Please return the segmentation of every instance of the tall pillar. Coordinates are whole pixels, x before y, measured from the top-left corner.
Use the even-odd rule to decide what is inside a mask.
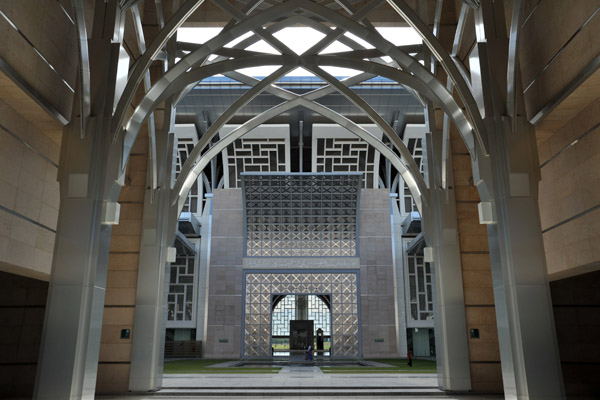
[[[169,118],[165,118],[165,126],[157,135],[156,141],[158,170],[158,189],[152,189],[151,180],[152,168],[148,168],[147,186],[144,204],[140,253],[134,323],[132,335],[132,347],[129,389],[133,391],[154,391],[162,385],[162,374],[167,310],[166,299],[168,288],[168,265],[167,254],[174,238],[175,228],[172,223],[175,217],[174,208],[170,205],[171,187],[171,173],[173,162],[174,133],[168,133],[170,129]]]
[[[517,61],[508,59],[508,45],[502,2],[491,3],[484,2],[476,14],[476,24],[479,28],[476,47],[471,62],[475,79],[473,87],[488,130],[489,157],[481,158],[474,166],[474,176],[482,201],[480,205],[480,221],[488,225],[488,235],[505,399],[560,399],[565,398],[549,288],[537,198],[538,193],[539,167],[534,129],[524,117],[522,91],[518,86],[516,111],[512,119],[506,116],[507,87],[506,82],[508,64]]]
[[[448,178],[448,189],[443,190],[441,186],[441,134],[434,135],[428,132],[427,137],[428,169],[430,178],[429,203],[424,216],[424,231],[428,244],[432,249],[435,272],[436,296],[435,326],[436,332],[436,351],[438,374],[438,384],[444,391],[471,391],[471,382],[463,284],[457,224],[455,199],[453,189],[452,174]]]
[[[198,266],[197,271],[198,277],[197,292],[196,335],[196,340],[202,341],[203,350],[203,354],[206,347],[207,320],[208,310],[208,289],[210,262],[210,250],[212,223],[212,193],[205,195],[206,201],[200,220],[201,230],[201,236],[199,250],[197,254],[198,260]]]
[[[394,261],[394,286],[395,308],[396,330],[396,338],[398,353],[399,356],[406,356],[408,350],[407,343],[406,302],[404,272],[406,267],[404,264],[404,249],[402,237],[402,222],[396,194],[394,197],[390,196],[390,201],[392,225],[392,237]]]
[[[103,164],[93,162],[103,146],[97,140],[101,135],[89,135],[84,139],[80,139],[77,119],[66,127],[64,132],[59,176],[61,197],[54,254],[36,382],[34,395],[35,399],[70,399],[93,398],[95,385],[106,281],[107,254],[99,259],[99,253],[107,253],[110,239],[111,226],[101,226],[103,202],[103,188],[101,183]],[[102,127],[101,121],[96,120],[95,126]]]
[[[494,139],[490,140],[491,168],[494,195],[492,201],[481,204],[482,211],[488,207],[493,217],[488,221],[488,235],[496,311],[504,390],[506,399],[564,399],[564,392],[545,257],[537,197],[538,168],[534,162],[537,158],[534,129],[519,117],[517,134],[509,132],[503,124],[496,124]]]
[[[110,119],[117,77],[116,73],[119,60],[120,37],[113,33],[119,31],[120,11],[116,0],[97,3],[94,13],[94,31],[88,46],[91,62],[91,115],[82,125],[80,117],[74,116],[64,130],[58,175],[61,201],[59,211],[55,246],[34,395],[35,399],[94,399],[106,282],[111,226],[118,218],[118,208],[114,194],[118,194],[118,182],[108,180],[107,161],[111,147],[110,138]],[[84,124],[85,132],[79,129]]]

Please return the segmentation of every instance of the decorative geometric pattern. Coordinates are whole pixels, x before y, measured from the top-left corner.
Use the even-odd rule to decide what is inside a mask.
[[[422,320],[429,320],[433,319],[433,311],[432,276],[429,263],[424,263],[424,259],[422,254],[407,254],[408,262],[409,300],[408,304],[410,319],[415,321]]]
[[[424,140],[421,138],[410,138],[408,140],[407,147],[414,159],[422,175],[424,174],[423,149],[422,145]],[[405,214],[418,211],[416,204],[413,199],[409,189],[406,183],[402,183],[403,190],[401,198],[399,198],[400,204],[400,209],[401,213]]]
[[[286,154],[285,147],[286,143],[285,139],[277,138],[251,139],[244,138],[236,140],[227,147],[228,178],[229,188],[237,188],[241,187],[240,174],[244,172],[286,172]]]
[[[242,185],[244,193],[244,204],[246,216],[246,257],[264,257],[291,256],[296,257],[357,256],[356,229],[361,173],[352,174],[242,174]]]
[[[195,145],[193,139],[185,138],[179,138],[177,142],[176,178],[178,176],[184,164]],[[199,196],[199,189],[198,182],[196,181],[189,192],[188,196],[182,211],[195,213],[199,212],[199,206],[198,202],[201,201],[201,196]]]
[[[363,188],[374,188],[374,180],[377,168],[375,161],[376,152],[374,148],[361,139],[357,138],[317,138],[316,172],[340,173],[341,172],[364,172],[364,177]]]
[[[355,357],[360,355],[359,337],[358,288],[358,272],[328,273],[253,273],[245,273],[244,344],[244,356],[253,357],[271,357],[271,304],[273,295],[284,294],[327,294],[331,296],[331,329],[332,343],[331,354],[337,356],[351,356]]]
[[[193,317],[194,281],[194,266],[195,256],[180,256],[176,258],[175,263],[171,264],[170,273],[169,290],[167,302],[168,306],[168,321],[192,321]]]

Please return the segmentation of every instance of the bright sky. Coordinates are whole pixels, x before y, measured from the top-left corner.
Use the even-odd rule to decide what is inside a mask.
[[[288,27],[277,32],[273,35],[296,53],[301,54],[310,48],[326,35],[309,27]],[[416,44],[422,43],[421,37],[410,27],[388,27],[384,28],[376,28],[381,35],[396,46]],[[202,44],[214,37],[220,32],[222,28],[178,28],[177,41]],[[275,71],[280,66],[263,66],[265,67],[250,68],[237,71],[250,76],[266,76]],[[246,48],[247,50],[274,54],[281,54],[265,41],[261,40]],[[357,75],[360,71],[334,67],[324,67],[323,69],[337,77]],[[323,50],[320,54],[348,51],[352,49],[337,40]],[[313,74],[301,68],[290,72],[286,76],[313,76]],[[363,40],[349,33],[344,34],[367,48],[374,48]],[[224,46],[230,48],[253,34],[249,33],[234,40]],[[386,62],[392,61],[389,57],[383,57]]]

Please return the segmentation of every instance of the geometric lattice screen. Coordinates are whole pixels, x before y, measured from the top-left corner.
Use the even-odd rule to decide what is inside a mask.
[[[362,173],[324,174],[289,173],[285,174],[252,174],[246,173],[241,175],[245,210],[246,257],[275,257],[279,256],[310,257],[332,257],[357,256],[357,215]]]
[[[356,136],[344,127],[328,124],[313,124],[312,139],[312,158],[311,165],[313,173],[327,172],[331,173],[358,172],[363,172],[363,188],[370,189],[375,189],[379,187],[379,167],[380,153],[375,148]],[[381,130],[375,125],[363,124],[359,126],[376,138],[381,139],[383,135]]]
[[[331,354],[337,356],[360,356],[360,338],[358,300],[358,272],[330,272],[325,273],[311,272],[276,273],[246,272],[245,277],[245,285],[244,330],[243,355],[249,357],[271,357],[271,304],[273,295],[290,294],[322,294],[331,296]]]
[[[227,172],[226,187],[233,188],[240,188],[240,174],[244,172],[286,172],[286,143],[284,138],[245,139],[247,138],[238,139],[228,146],[226,151],[228,170]]]
[[[259,172],[263,173],[290,172],[291,165],[290,154],[290,125],[272,124],[273,125],[262,125],[253,129],[249,132],[229,145],[221,153],[223,162],[224,174],[224,188],[241,188],[240,174],[247,172]],[[224,139],[239,127],[239,125],[225,125],[219,131],[219,138]]]
[[[315,142],[317,143],[315,160],[316,168],[316,172],[363,172],[365,176],[363,188],[373,188],[376,183],[375,178],[377,171],[379,160],[375,161],[377,151],[366,142],[358,138],[320,138]]]

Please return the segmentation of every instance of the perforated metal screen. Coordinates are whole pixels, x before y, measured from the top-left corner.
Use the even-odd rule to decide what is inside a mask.
[[[362,177],[362,173],[348,173],[346,174],[242,174],[242,186],[244,193],[246,248],[246,256],[253,257],[293,256],[298,257],[349,256],[357,256],[357,219],[358,203]]]

